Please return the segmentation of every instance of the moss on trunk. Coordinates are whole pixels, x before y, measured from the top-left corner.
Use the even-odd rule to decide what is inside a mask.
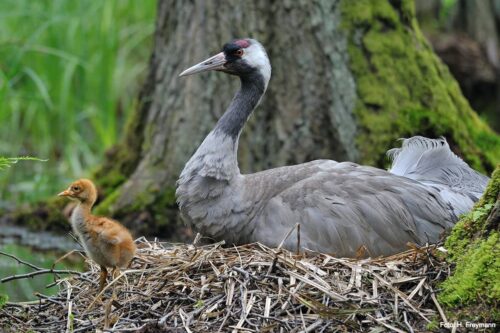
[[[342,1],[342,23],[349,36],[349,46],[350,66],[356,80],[358,99],[355,111],[360,129],[357,143],[364,163],[371,165],[383,165],[385,150],[392,144],[395,137],[406,137],[417,135],[432,137],[446,136],[452,148],[477,170],[491,172],[500,159],[500,138],[478,117],[462,94],[458,85],[447,68],[438,58],[420,31],[415,15],[413,0],[358,0],[360,1]]]
[[[499,237],[500,203],[499,199],[500,189],[500,166],[497,166],[485,193],[481,199],[470,213],[462,217],[446,240],[445,246],[448,251],[449,259],[456,264],[455,270],[452,276],[441,285],[442,289],[438,299],[447,306],[449,317],[453,319],[479,319],[485,322],[494,322],[500,320],[500,312],[496,304],[500,298],[500,247]]]

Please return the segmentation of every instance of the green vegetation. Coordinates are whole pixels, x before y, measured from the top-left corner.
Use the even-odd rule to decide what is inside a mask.
[[[415,19],[413,1],[407,0],[396,3],[383,0],[343,1],[344,26],[349,35],[349,43],[348,48],[352,70],[357,78],[357,91],[359,99],[355,112],[358,118],[360,133],[358,140],[363,162],[370,165],[382,165],[384,161],[384,153],[387,148],[393,146],[395,138],[417,135],[432,137],[445,136],[450,144],[474,168],[481,171],[491,171],[500,160],[500,137],[491,130],[473,111],[467,101],[462,95],[459,87],[447,68],[437,57],[423,36]]]
[[[20,161],[36,161],[45,162],[48,160],[44,160],[37,158],[28,156],[18,157],[1,157],[0,155],[0,171],[10,167]]]
[[[1,294],[0,295],[0,309],[7,303],[9,299],[7,295]]]
[[[500,321],[500,313],[495,305],[500,297],[500,249],[498,220],[489,217],[494,207],[500,208],[498,200],[500,192],[500,165],[494,172],[485,194],[475,207],[473,211],[463,217],[456,225],[447,239],[445,245],[449,252],[449,259],[457,264],[454,274],[442,284],[442,291],[439,296],[439,300],[450,309],[450,317],[458,319],[479,316],[485,320]]]
[[[99,164],[106,149],[115,143],[120,134],[124,120],[135,106],[135,99],[151,53],[156,5],[156,1],[113,0],[101,1],[84,0],[78,1],[54,0],[31,1],[27,0],[8,0],[0,2],[0,101],[0,155],[37,155],[49,159],[47,163],[26,165],[0,174],[0,197],[5,200],[18,201],[32,201],[53,195],[74,178],[83,176],[90,166]]]

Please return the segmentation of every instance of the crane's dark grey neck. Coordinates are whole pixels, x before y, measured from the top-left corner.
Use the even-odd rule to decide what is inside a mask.
[[[238,140],[245,123],[252,112],[257,105],[265,90],[267,83],[263,77],[257,70],[246,72],[244,76],[240,76],[241,82],[241,87],[234,97],[230,105],[222,117],[220,118],[215,127],[208,135],[188,162],[183,171],[179,180],[180,184],[187,181],[196,179],[192,177],[198,176],[223,181],[229,181],[239,174],[237,158]]]
[[[220,132],[236,140],[239,136],[243,127],[251,114],[259,102],[266,88],[266,83],[263,76],[256,70],[253,71],[240,77],[241,81],[241,88],[235,95],[230,105],[222,117],[218,121],[214,130],[214,133],[218,134]]]

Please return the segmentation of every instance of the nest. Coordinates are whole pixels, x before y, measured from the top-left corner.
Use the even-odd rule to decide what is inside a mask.
[[[60,292],[53,296],[38,295],[39,301],[19,303],[8,303],[0,312],[0,326],[16,332],[29,330],[56,332],[66,331],[79,332],[102,330],[111,331],[168,332],[215,332],[219,331],[260,332],[333,332],[381,331],[410,332],[424,330],[427,324],[433,320],[447,322],[435,296],[434,287],[450,274],[450,268],[437,254],[437,246],[417,248],[386,258],[357,260],[336,258],[326,254],[311,253],[298,255],[283,249],[273,249],[260,244],[224,248],[223,243],[199,246],[193,245],[175,245],[138,239],[138,254],[129,269],[122,271],[111,280],[101,294],[97,295],[99,267],[89,261],[90,271],[56,279]]]

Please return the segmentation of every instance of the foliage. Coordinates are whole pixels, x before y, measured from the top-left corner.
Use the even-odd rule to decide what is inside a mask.
[[[439,14],[441,23],[442,24],[444,25],[449,16],[452,11],[453,7],[457,4],[457,0],[441,0],[441,6]]]
[[[47,160],[40,159],[35,157],[26,156],[20,157],[1,157],[0,155],[0,171],[10,167],[20,161],[35,161],[46,162]]]
[[[82,0],[78,1],[54,0],[37,1],[21,0],[0,1],[0,101],[0,154],[7,152],[19,155],[39,154],[49,158],[50,162],[30,168],[17,168],[0,175],[0,197],[13,200],[32,200],[54,194],[70,180],[81,175],[89,166],[97,164],[102,158],[106,149],[112,145],[120,134],[123,121],[134,107],[135,97],[151,51],[151,36],[153,32],[156,1],[113,0],[105,1]]]
[[[447,239],[445,245],[449,253],[449,260],[456,263],[456,268],[454,274],[442,284],[442,290],[439,296],[440,301],[452,310],[452,316],[456,318],[462,316],[471,317],[471,314],[478,315],[486,319],[500,320],[500,314],[498,310],[491,311],[491,305],[495,304],[500,297],[500,247],[498,226],[493,226],[489,217],[494,208],[498,205],[498,199],[500,192],[500,166],[498,166],[494,173],[486,191],[482,198],[476,205],[473,211],[463,217],[456,225]]]
[[[8,295],[2,294],[0,294],[0,310],[8,301],[9,300]]]
[[[413,1],[405,0],[398,2],[382,0],[343,1],[343,24],[349,35],[349,44],[350,66],[356,78],[359,101],[355,110],[359,124],[358,145],[364,158],[363,163],[372,165],[383,164],[384,151],[394,144],[394,138],[421,135],[431,137],[444,136],[456,151],[477,170],[486,171],[492,170],[500,159],[500,138],[477,116],[461,93],[460,88],[446,67],[437,57],[421,32],[415,18]]]

